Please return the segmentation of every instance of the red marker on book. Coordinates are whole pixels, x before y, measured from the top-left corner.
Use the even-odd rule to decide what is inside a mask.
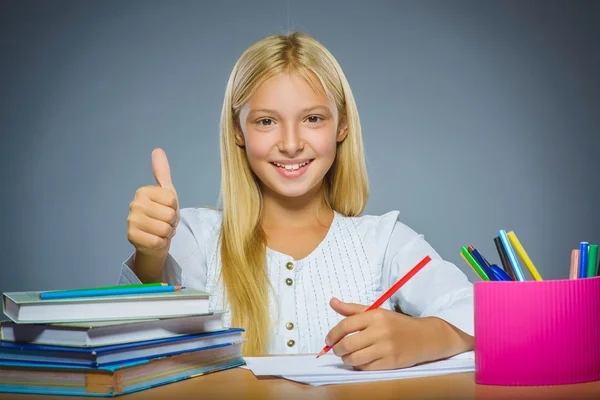
[[[402,286],[410,279],[420,270],[431,260],[430,256],[425,256],[422,260],[405,275],[399,280],[387,291],[369,307],[365,311],[369,311],[375,309],[379,307],[387,300]],[[331,350],[332,346],[325,346],[321,352],[317,355],[317,359],[318,358],[326,353]]]

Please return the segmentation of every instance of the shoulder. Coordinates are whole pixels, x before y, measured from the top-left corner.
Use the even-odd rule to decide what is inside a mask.
[[[352,217],[348,218],[356,228],[359,234],[366,239],[373,239],[379,242],[383,241],[388,242],[392,236],[403,236],[412,237],[418,234],[400,221],[400,211],[394,210],[381,215],[364,215],[356,217]]]
[[[205,207],[201,208],[184,208],[180,210],[180,223],[183,223],[187,225],[191,228],[195,228],[203,230],[210,230],[219,229],[222,221],[222,213],[220,210]]]
[[[393,210],[381,215],[366,215],[344,218],[352,224],[363,241],[366,248],[370,251],[372,255],[382,260],[389,248],[396,249],[421,236],[401,221],[399,211]]]
[[[208,208],[182,208],[180,211],[180,220],[176,229],[176,233],[171,243],[171,251],[182,257],[186,257],[199,250],[205,253],[208,248],[213,246],[218,240],[221,225],[222,215],[220,211]]]
[[[371,234],[394,225],[398,221],[399,215],[399,211],[394,210],[381,215],[363,215],[355,217],[348,217],[348,220],[350,220],[360,233],[367,234]]]

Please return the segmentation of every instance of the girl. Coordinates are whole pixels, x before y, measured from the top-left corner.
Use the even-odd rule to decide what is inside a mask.
[[[221,118],[221,210],[180,208],[166,156],[159,148],[152,153],[152,164],[157,185],[138,188],[128,216],[128,238],[136,251],[123,265],[120,284],[162,281],[205,290],[211,294],[211,309],[226,309],[226,324],[246,329],[245,355],[271,354],[318,353],[327,343],[344,362],[362,370],[401,368],[454,355],[473,349],[473,310],[472,285],[457,267],[441,258],[423,238],[398,220],[397,210],[381,216],[360,216],[367,203],[368,187],[359,117],[350,87],[337,61],[321,44],[306,34],[296,32],[264,38],[244,52],[234,67],[227,85]],[[378,310],[362,312],[427,254],[433,260]]]

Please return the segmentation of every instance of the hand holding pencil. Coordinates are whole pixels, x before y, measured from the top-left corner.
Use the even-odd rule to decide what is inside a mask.
[[[426,256],[412,269],[370,306],[368,307],[357,305],[361,311],[370,311],[378,308],[396,292],[402,286],[429,262],[432,259],[428,256]],[[328,344],[323,349],[317,356],[317,358],[331,350],[332,345]],[[339,311],[335,309],[335,305],[339,304],[337,302],[344,303],[334,298],[330,303],[333,309],[339,312]],[[332,339],[328,336],[325,342],[332,342]],[[346,316],[347,316],[343,311],[339,313]]]
[[[327,345],[319,356],[332,349],[335,355],[341,357],[343,362],[359,370],[383,370],[407,367],[423,362],[443,358],[472,349],[472,338],[464,333],[459,333],[447,323],[437,318],[416,318],[397,312],[379,308],[387,299],[430,261],[430,256],[426,257],[369,307],[363,305],[346,303],[334,298],[330,303],[331,307],[345,318],[330,331],[326,338]]]

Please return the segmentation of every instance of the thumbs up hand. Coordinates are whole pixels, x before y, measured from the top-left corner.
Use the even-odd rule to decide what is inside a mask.
[[[133,200],[130,205],[130,210],[128,218],[128,240],[136,249],[137,253],[149,256],[165,257],[168,252],[171,240],[175,233],[180,217],[180,212],[177,194],[171,178],[169,164],[165,152],[161,149],[155,149],[152,153],[152,169],[158,186],[145,186],[138,189]]]

